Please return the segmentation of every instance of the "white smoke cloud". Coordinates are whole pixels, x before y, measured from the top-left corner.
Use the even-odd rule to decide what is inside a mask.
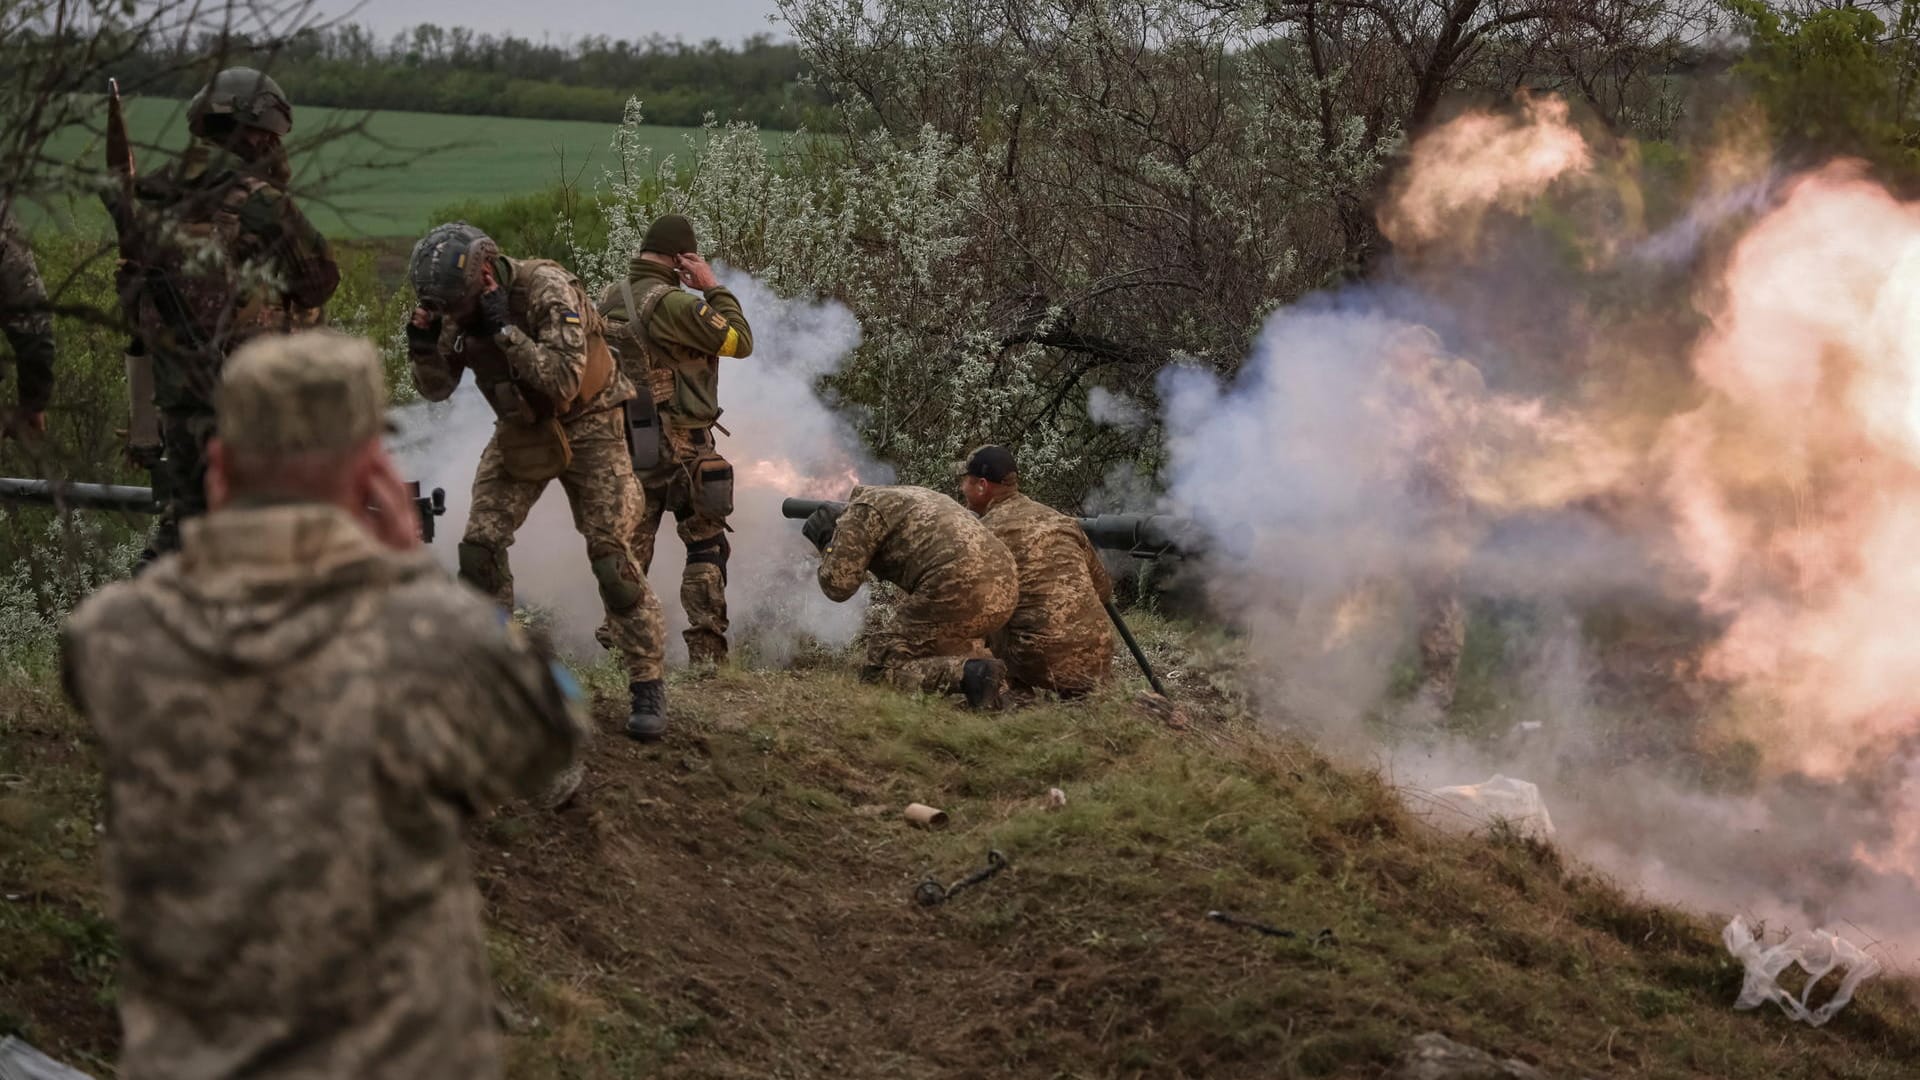
[[[1208,535],[1214,606],[1247,634],[1259,694],[1271,722],[1310,728],[1329,748],[1385,765],[1408,790],[1475,783],[1499,772],[1538,783],[1567,850],[1659,899],[1803,927],[1848,923],[1899,947],[1920,943],[1920,735],[1912,721],[1907,594],[1912,530],[1864,528],[1906,510],[1920,428],[1905,351],[1920,337],[1903,301],[1916,273],[1900,258],[1919,211],[1841,174],[1791,190],[1765,169],[1708,191],[1648,235],[1616,230],[1581,248],[1595,262],[1572,272],[1517,219],[1467,214],[1468,237],[1440,237],[1445,266],[1408,260],[1384,280],[1307,300],[1273,315],[1235,377],[1178,369],[1161,377],[1167,510],[1195,519]],[[1410,694],[1423,611],[1453,593],[1473,611],[1487,700],[1454,711],[1452,728]],[[1711,669],[1730,628],[1760,622],[1776,652],[1813,660]],[[1704,529],[1737,514],[1753,535],[1782,537],[1768,549],[1740,533]],[[1459,190],[1508,205],[1516,188],[1488,181]],[[1800,592],[1860,578],[1840,604]],[[1770,736],[1764,709],[1790,703]],[[1777,478],[1809,460],[1797,487]],[[1827,267],[1807,293],[1806,264]],[[1712,439],[1684,441],[1710,419]],[[1478,167],[1450,142],[1458,168]]]
[[[813,578],[818,559],[794,522],[782,518],[779,504],[784,497],[844,498],[856,476],[863,482],[888,482],[892,473],[863,454],[856,432],[816,392],[817,381],[833,372],[860,342],[857,319],[839,302],[784,299],[750,276],[722,267],[719,274],[736,294],[753,329],[754,352],[749,358],[723,358],[720,380],[726,435],[716,431],[718,448],[736,467],[728,591],[731,643],[763,663],[780,664],[808,640],[838,648],[856,636],[864,613],[865,593],[842,605],[822,596]],[[593,633],[604,617],[582,540],[574,528],[565,495],[557,481],[542,495],[509,551],[518,603],[548,612],[557,644],[577,655],[597,655]],[[417,405],[401,412],[402,432],[394,445],[408,477],[446,490],[448,504],[433,551],[445,567],[457,569],[456,551],[470,505],[473,472],[493,427],[493,415],[476,389],[467,383],[446,403]],[[680,633],[688,624],[678,594],[685,553],[670,515],[663,518],[648,578],[668,617],[668,664],[684,664],[687,655]]]
[[[1113,427],[1125,431],[1141,431],[1149,425],[1149,418],[1144,410],[1134,402],[1101,386],[1095,386],[1088,392],[1087,409],[1089,417],[1095,424]]]

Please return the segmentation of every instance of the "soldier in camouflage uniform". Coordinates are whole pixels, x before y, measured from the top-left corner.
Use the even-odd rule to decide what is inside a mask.
[[[414,249],[410,273],[420,304],[406,328],[415,385],[428,401],[446,400],[468,369],[498,420],[477,467],[466,530],[458,550],[460,576],[511,610],[515,599],[507,548],[549,482],[559,480],[571,505],[606,612],[599,638],[626,660],[632,705],[627,732],[640,740],[662,738],[667,726],[662,668],[664,629],[662,612],[630,547],[636,521],[643,509],[626,438],[621,405],[634,395],[634,387],[614,364],[598,315],[577,279],[551,260],[505,258],[491,239],[463,222],[434,228]]]
[[[32,251],[9,210],[0,207],[0,325],[11,347],[17,387],[18,410],[11,415],[0,409],[0,435],[46,432],[46,412],[51,396],[56,349],[49,300]],[[4,382],[8,367],[0,362],[0,382]]]
[[[220,435],[209,446],[210,513],[184,523],[182,548],[133,581],[108,586],[82,605],[64,629],[64,685],[97,732],[106,792],[105,883],[123,957],[119,989],[123,1080],[494,1078],[502,1076],[480,913],[462,831],[479,809],[537,791],[570,762],[587,730],[583,699],[563,669],[529,645],[491,601],[448,579],[420,545],[413,505],[380,441],[386,397],[382,368],[372,345],[323,330],[250,343],[229,360],[216,399]]]
[[[667,215],[654,222],[630,265],[630,277],[605,289],[599,307],[609,323],[608,340],[619,349],[624,370],[642,393],[628,407],[635,439],[636,467],[647,500],[633,544],[643,570],[649,570],[662,515],[671,512],[687,554],[680,590],[689,625],[684,635],[692,663],[725,662],[728,624],[725,587],[730,549],[727,520],[733,505],[733,467],[715,448],[714,431],[722,411],[716,400],[720,359],[746,357],[752,350],[751,331],[735,295],[720,283],[698,251],[692,224],[681,215]],[[702,295],[682,291],[683,284]]]
[[[992,652],[1006,663],[1012,685],[1025,689],[1050,690],[1065,696],[1085,695],[1109,678],[1112,659],[1112,631],[1103,605],[1112,595],[1112,582],[1102,562],[1077,521],[1020,493],[1017,464],[1011,452],[1000,446],[983,446],[959,464],[963,497],[989,531],[1009,549],[1018,565],[1019,600],[1005,629],[987,639]]]
[[[970,513],[951,498],[925,488],[906,486],[859,486],[847,504],[823,507],[805,522],[803,532],[823,554],[817,578],[825,595],[841,603],[857,592],[869,572],[907,592],[888,624],[869,629],[864,679],[885,679],[904,692],[962,693],[972,708],[997,707],[1006,681],[1006,664],[987,655],[982,640],[1004,627],[1018,600],[1017,568],[1011,553]]]
[[[276,82],[254,69],[234,68],[220,72],[188,105],[187,116],[194,141],[175,164],[138,182],[132,208],[110,198],[118,229],[131,232],[136,257],[120,267],[121,302],[151,363],[164,457],[155,472],[155,485],[166,500],[143,561],[178,547],[180,522],[205,511],[205,445],[216,429],[210,400],[226,356],[252,337],[316,325],[340,278],[328,241],[305,218],[286,189],[291,174],[280,139],[292,130],[291,104]]]

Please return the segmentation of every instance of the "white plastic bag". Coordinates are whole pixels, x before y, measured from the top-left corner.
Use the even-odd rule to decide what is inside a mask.
[[[1490,824],[1497,820],[1506,820],[1523,835],[1542,840],[1552,839],[1555,830],[1537,786],[1529,782],[1497,774],[1484,783],[1440,788],[1432,794],[1456,808],[1479,824]]]
[[[1745,966],[1745,980],[1734,1008],[1743,1010],[1755,1008],[1769,1001],[1777,1002],[1790,1018],[1818,1027],[1825,1024],[1850,1001],[1859,984],[1883,970],[1880,962],[1848,941],[1826,930],[1799,931],[1780,944],[1764,948],[1742,917],[1736,916],[1723,931],[1723,940],[1732,955]],[[1836,967],[1845,973],[1833,997],[1815,1010],[1806,1006],[1817,984]],[[1777,984],[1778,977],[1797,962],[1808,974],[1807,983],[1798,999]]]
[[[0,1037],[0,1080],[92,1080],[88,1075],[67,1067],[47,1057],[18,1037]]]

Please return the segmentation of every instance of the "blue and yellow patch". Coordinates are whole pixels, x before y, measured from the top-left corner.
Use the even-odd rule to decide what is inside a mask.
[[[568,310],[561,313],[561,321],[567,325],[581,325],[581,316],[576,312]]]

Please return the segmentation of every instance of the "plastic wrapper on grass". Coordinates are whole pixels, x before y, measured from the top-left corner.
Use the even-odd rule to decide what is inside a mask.
[[[1741,916],[1736,916],[1723,931],[1723,940],[1732,955],[1745,966],[1745,980],[1734,1008],[1741,1010],[1753,1009],[1773,1000],[1790,1018],[1817,1027],[1825,1024],[1849,1003],[1860,984],[1882,971],[1881,963],[1852,943],[1826,930],[1801,931],[1775,946],[1765,947]],[[1815,1009],[1807,1005],[1817,985],[1836,968],[1844,973],[1834,996]],[[1807,981],[1798,998],[1779,984],[1779,977],[1796,963],[1807,972]]]
[[[1456,811],[1474,825],[1489,826],[1503,821],[1522,837],[1542,841],[1552,840],[1555,831],[1551,818],[1535,784],[1497,774],[1481,784],[1451,786],[1435,790],[1432,795],[1447,810]]]

